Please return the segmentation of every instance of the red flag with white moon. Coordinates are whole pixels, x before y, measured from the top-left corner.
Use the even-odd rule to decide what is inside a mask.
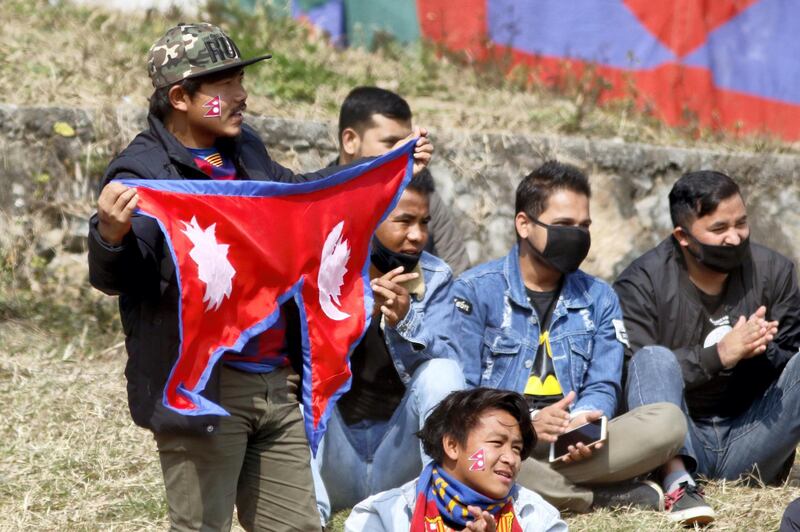
[[[312,448],[316,449],[335,400],[350,387],[349,354],[363,336],[371,316],[372,294],[369,288],[369,243],[375,229],[396,203],[411,174],[415,140],[382,157],[353,166],[318,181],[296,184],[257,181],[145,180],[122,180],[123,184],[137,188],[139,213],[156,219],[167,238],[177,268],[180,291],[180,350],[162,394],[165,407],[186,415],[228,414],[222,407],[201,395],[214,365],[226,350],[241,350],[248,340],[268,329],[278,317],[280,305],[292,297],[299,308],[304,356],[303,397],[307,431]]]

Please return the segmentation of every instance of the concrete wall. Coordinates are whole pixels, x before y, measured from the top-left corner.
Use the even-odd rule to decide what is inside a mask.
[[[471,260],[476,263],[503,255],[513,242],[513,196],[518,179],[546,159],[555,158],[578,165],[590,174],[593,187],[592,214],[593,247],[584,269],[610,280],[629,262],[670,233],[667,194],[674,181],[685,171],[714,168],[732,175],[743,187],[753,228],[753,239],[776,249],[796,260],[800,259],[800,185],[798,156],[724,152],[674,148],[570,137],[482,134],[454,131],[432,131],[436,152],[432,169],[441,196],[451,206],[461,226]],[[146,125],[143,110],[123,107],[104,111],[0,106],[0,173],[3,185],[0,189],[0,209],[11,216],[2,217],[7,223],[32,211],[59,213],[51,217],[74,248],[85,230],[84,216],[91,210],[96,185],[110,157]],[[317,169],[336,156],[334,124],[253,116],[247,119],[261,134],[274,158],[297,171]]]

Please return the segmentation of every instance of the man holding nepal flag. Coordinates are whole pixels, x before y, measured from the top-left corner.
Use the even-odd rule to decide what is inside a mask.
[[[90,221],[89,260],[91,283],[107,294],[118,295],[128,357],[126,372],[130,412],[136,424],[154,431],[164,477],[172,530],[230,530],[234,503],[242,526],[248,530],[314,530],[320,527],[311,478],[308,433],[313,448],[321,437],[330,408],[348,382],[347,354],[366,329],[372,304],[367,279],[368,243],[376,226],[398,197],[411,174],[426,167],[433,149],[423,129],[403,141],[401,148],[381,158],[352,166],[299,176],[271,160],[256,132],[243,123],[247,94],[243,87],[243,68],[270,56],[243,60],[233,40],[211,24],[179,24],[157,41],[148,54],[148,70],[155,89],[150,101],[149,126],[107,167],[96,213]],[[305,425],[298,406],[299,375],[303,375],[302,392],[307,418]]]

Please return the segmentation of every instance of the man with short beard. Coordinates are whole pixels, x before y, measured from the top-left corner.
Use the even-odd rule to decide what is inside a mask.
[[[712,170],[687,173],[674,184],[668,198],[674,230],[668,238],[633,262],[619,277],[614,286],[620,297],[630,342],[626,399],[630,408],[666,401],[682,408],[690,428],[679,454],[662,468],[671,519],[687,523],[708,523],[714,518],[691,474],[731,480],[750,473],[768,483],[780,482],[789,471],[800,434],[800,362],[795,355],[800,347],[800,296],[794,263],[779,253],[750,241],[748,214],[739,187],[729,176]]]
[[[300,176],[272,161],[257,133],[244,122],[247,94],[244,85],[244,67],[271,56],[242,59],[234,42],[215,25],[181,24],[168,30],[150,49],[146,61],[153,89],[147,127],[110,163],[103,178],[96,214],[90,220],[88,259],[91,285],[108,294],[118,296],[128,355],[126,372],[129,408],[135,423],[154,432],[164,479],[170,523],[173,530],[230,530],[234,505],[241,525],[248,530],[298,530],[305,532],[320,529],[309,463],[309,449],[296,394],[302,368],[300,320],[295,303],[284,304],[274,326],[249,341],[240,352],[227,351],[206,377],[202,396],[221,405],[229,415],[184,415],[163,405],[164,386],[177,358],[179,342],[179,287],[173,260],[163,234],[154,219],[135,214],[138,192],[119,183],[118,179],[222,180],[259,180],[299,182],[320,178],[336,169]],[[415,147],[415,172],[423,169],[433,149],[424,134]]]

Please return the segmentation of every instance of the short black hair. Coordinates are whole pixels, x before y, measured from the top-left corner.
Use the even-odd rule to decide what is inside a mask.
[[[149,113],[164,122],[173,109],[169,99],[169,92],[172,87],[179,84],[190,97],[195,95],[202,84],[202,78],[188,78],[174,84],[159,88],[154,91],[149,100]]]
[[[529,457],[536,443],[537,438],[531,422],[528,405],[523,396],[516,392],[484,387],[452,392],[439,403],[432,411],[417,435],[421,440],[424,452],[439,464],[443,463],[445,456],[443,445],[443,436],[448,435],[454,438],[462,447],[466,445],[469,433],[477,426],[483,413],[492,409],[507,411],[518,423],[522,438],[522,447],[521,456],[523,460]]]
[[[187,94],[192,97],[198,92],[203,83],[212,83],[238,74],[243,69],[239,68],[233,68],[203,76],[188,78],[162,88],[155,89],[149,100],[149,113],[153,115],[163,123],[173,110],[169,98],[169,92],[172,87],[179,84]]]
[[[343,131],[348,128],[352,128],[360,134],[367,128],[373,124],[372,115],[379,114],[394,119],[408,121],[412,120],[412,112],[407,102],[400,96],[392,91],[372,86],[359,86],[350,91],[343,102],[340,110],[338,136],[340,144]]]
[[[711,213],[715,211],[720,202],[741,193],[739,187],[733,179],[721,172],[709,170],[705,170],[686,173],[674,184],[669,194],[669,202],[671,219],[674,227],[687,227],[696,219]]]
[[[435,190],[435,186],[432,175],[428,169],[424,167],[421,171],[414,175],[407,186],[408,189],[413,190],[425,196],[429,197]]]
[[[546,208],[548,199],[557,190],[570,190],[576,193],[591,197],[591,190],[587,176],[577,167],[554,160],[550,160],[540,166],[525,177],[519,184],[516,191],[515,213],[523,212],[530,217],[537,219]]]

